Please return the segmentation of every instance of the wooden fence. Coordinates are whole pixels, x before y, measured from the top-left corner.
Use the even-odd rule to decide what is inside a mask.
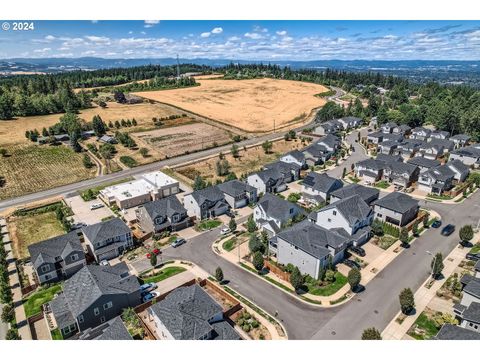
[[[264,262],[264,267],[281,279],[285,281],[290,282],[290,274],[284,271],[280,268],[269,261],[265,259]]]

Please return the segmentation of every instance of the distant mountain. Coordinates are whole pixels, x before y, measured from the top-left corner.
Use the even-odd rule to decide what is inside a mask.
[[[325,60],[303,61],[290,61],[276,60],[258,61],[223,59],[213,59],[203,58],[193,59],[179,58],[180,63],[191,63],[212,66],[224,66],[230,63],[269,63],[299,69],[324,69],[328,68],[358,72],[372,71],[395,75],[409,78],[414,81],[423,81],[434,80],[444,83],[464,83],[480,87],[480,61],[432,60],[401,60],[397,61],[367,60]],[[83,57],[81,58],[22,58],[0,59],[0,74],[6,75],[27,72],[38,72],[51,73],[76,70],[91,70],[115,67],[129,67],[149,64],[172,65],[178,61],[174,58],[109,59],[92,57]]]

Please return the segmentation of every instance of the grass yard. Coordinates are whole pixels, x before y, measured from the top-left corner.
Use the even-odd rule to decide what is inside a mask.
[[[7,150],[8,156],[3,158],[0,162],[0,173],[5,179],[5,185],[0,188],[0,200],[19,196],[85,180],[94,177],[96,172],[96,168],[86,169],[82,163],[83,155],[80,153],[76,153],[68,147],[62,146],[12,145],[14,146],[3,146]]]
[[[214,219],[205,219],[207,220],[203,220],[195,226],[195,229],[198,231],[204,231],[212,229],[222,225],[222,223],[220,220]]]
[[[41,312],[42,305],[52,300],[55,294],[59,293],[62,289],[61,285],[57,284],[49,287],[41,289],[37,291],[28,297],[24,303],[24,307],[26,316],[28,318]]]
[[[308,288],[308,292],[313,295],[324,296],[329,296],[336,293],[339,290],[348,282],[347,278],[339,272],[335,272],[335,280],[333,283],[323,286],[319,286],[315,283],[307,283],[306,285]]]
[[[379,238],[378,237],[374,239],[373,243],[381,248],[381,249],[386,250],[397,241],[398,241],[398,238],[392,237],[394,236],[385,235]]]
[[[408,336],[409,335],[418,340],[425,340],[430,339],[437,334],[439,330],[436,326],[432,319],[424,312],[422,312],[408,332]]]
[[[9,223],[9,230],[12,236],[12,239],[15,256],[21,259],[28,257],[29,255],[27,247],[30,245],[65,233],[62,224],[57,219],[54,211],[50,211],[42,214],[14,217]]]
[[[387,181],[384,180],[377,182],[374,186],[381,189],[387,189],[390,185],[391,184]]]
[[[155,275],[153,275],[146,277],[142,278],[143,282],[146,283],[154,282],[154,283],[162,281],[168,278],[183,272],[187,270],[183,267],[179,267],[173,266],[172,267],[168,267],[157,272],[154,272]]]
[[[480,243],[475,244],[470,250],[469,253],[472,254],[479,254],[480,252]]]
[[[57,329],[52,330],[51,332],[52,340],[63,340],[63,337],[61,333],[60,329],[57,328]]]
[[[236,245],[237,241],[237,238],[235,237],[232,238],[226,241],[222,244],[222,247],[224,250],[229,252],[233,250]]]
[[[446,195],[439,195],[430,193],[425,196],[428,198],[438,200],[451,200],[452,198],[452,196]]]

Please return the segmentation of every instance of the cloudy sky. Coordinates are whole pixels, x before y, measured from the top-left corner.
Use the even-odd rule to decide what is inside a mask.
[[[35,30],[27,31],[0,30],[0,58],[27,57],[31,58],[50,57],[77,57],[90,56],[110,58],[153,58],[174,57],[177,53],[182,58],[217,58],[237,60],[318,60],[332,59],[351,60],[357,59],[376,60],[480,60],[480,21],[35,21]]]

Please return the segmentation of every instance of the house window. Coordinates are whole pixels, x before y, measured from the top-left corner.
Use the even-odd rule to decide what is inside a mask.
[[[84,322],[84,318],[83,315],[79,315],[78,317],[78,321],[79,323],[83,323]]]
[[[70,327],[67,327],[63,329],[63,331],[64,335],[68,335],[71,331],[70,332]]]
[[[293,214],[294,210],[292,207],[290,210],[290,214]]]
[[[377,213],[377,216],[378,218],[382,218],[383,215],[379,213]]]
[[[329,222],[331,222],[331,219],[329,218],[326,220]]]
[[[48,272],[50,269],[50,265],[48,264],[44,265],[41,266],[41,271],[44,272]]]
[[[333,213],[334,217],[337,213],[336,210],[334,210]]]
[[[94,315],[97,316],[100,314],[99,308],[97,307],[95,308],[94,309]]]
[[[112,307],[113,306],[112,301],[110,301],[108,302],[103,305],[103,309],[106,310]]]
[[[103,323],[107,320],[105,318],[103,315],[100,319],[100,322]]]
[[[79,257],[78,254],[74,254],[72,255],[71,256],[71,261],[75,261],[78,260]]]

